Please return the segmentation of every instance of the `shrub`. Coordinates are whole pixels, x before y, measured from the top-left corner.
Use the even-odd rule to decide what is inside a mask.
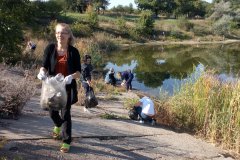
[[[0,72],[1,77],[0,82],[0,93],[1,91],[0,101],[1,105],[0,106],[0,117],[7,118],[12,118],[16,119],[21,113],[21,111],[29,98],[34,94],[35,90],[35,85],[32,80],[28,77],[24,77],[24,71],[22,71],[18,68],[11,68],[9,73],[6,69]],[[23,76],[17,76],[15,75],[20,75],[19,74]]]
[[[87,9],[87,20],[90,26],[90,27],[94,28],[98,27],[98,16],[96,12],[96,10],[95,12],[93,8],[90,4]]]
[[[146,35],[151,35],[153,33],[154,25],[153,13],[150,11],[143,11],[140,16],[141,17],[137,20],[136,29],[138,33],[139,31],[139,34]]]
[[[234,17],[232,17],[228,15],[225,15],[223,16],[213,24],[212,28],[214,33],[218,35],[228,35],[230,31],[231,22],[233,18]]]
[[[122,33],[126,33],[127,32],[126,25],[126,20],[122,17],[118,17],[116,23],[116,24],[118,28]]]
[[[72,33],[73,31],[74,36],[79,37],[87,37],[91,36],[92,33],[92,29],[87,25],[83,24],[79,22],[75,22],[75,23],[71,25]]]
[[[140,41],[141,40],[141,36],[139,35],[141,35],[138,31],[138,30],[134,28],[130,28],[128,31],[128,33],[133,40]]]
[[[58,22],[56,21],[58,20],[54,20],[50,22],[46,29],[42,32],[42,36],[46,38],[51,41],[55,40],[55,28]]]

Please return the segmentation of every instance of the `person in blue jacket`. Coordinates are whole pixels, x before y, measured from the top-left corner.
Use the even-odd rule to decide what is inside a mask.
[[[121,80],[123,81],[121,85],[124,86],[125,85],[127,91],[131,91],[132,89],[132,81],[134,77],[134,76],[130,69],[127,70],[123,72],[120,72]]]
[[[126,81],[126,87],[127,91],[131,91],[132,89],[132,81],[134,77],[134,76],[131,70],[129,69],[127,70],[128,78]]]

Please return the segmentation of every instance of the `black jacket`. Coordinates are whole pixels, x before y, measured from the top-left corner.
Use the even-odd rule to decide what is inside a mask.
[[[90,64],[84,64],[86,63],[82,64],[81,69],[82,69],[81,72],[81,81],[89,81],[87,80],[91,81],[91,72],[93,69],[92,65]]]
[[[57,53],[55,47],[56,45],[52,43],[47,46],[44,52],[43,62],[42,66],[46,69],[48,70],[49,75],[56,75],[55,71],[55,67],[57,62]],[[74,47],[70,45],[69,44],[68,51],[68,60],[67,58],[68,66],[68,75],[71,74],[76,73],[74,72],[79,71],[81,74],[81,69],[80,56],[78,50]]]

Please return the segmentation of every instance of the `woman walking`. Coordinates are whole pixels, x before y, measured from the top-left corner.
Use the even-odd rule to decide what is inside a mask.
[[[71,109],[71,105],[77,102],[77,88],[76,79],[80,77],[81,68],[79,51],[74,47],[72,46],[74,37],[70,28],[68,24],[62,23],[58,23],[55,28],[55,34],[57,42],[49,44],[45,49],[44,53],[42,66],[39,73],[37,77],[41,80],[46,79],[47,75],[54,76],[60,73],[65,76],[64,80],[66,85],[67,97],[67,102],[66,106],[61,109],[61,116],[59,112],[51,109],[49,109],[50,116],[53,121],[55,125],[53,129],[53,138],[55,139],[62,138],[63,142],[60,149],[61,152],[68,152],[70,148],[70,144],[72,140],[72,132]],[[60,133],[62,130],[62,136]]]

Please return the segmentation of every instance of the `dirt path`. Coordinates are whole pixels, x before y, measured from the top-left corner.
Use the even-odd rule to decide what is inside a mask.
[[[97,108],[90,109],[89,113],[83,111],[83,106],[72,106],[73,136],[74,137],[70,153],[63,154],[59,150],[60,141],[53,140],[50,135],[53,124],[48,115],[48,112],[41,110],[39,103],[39,93],[35,96],[26,104],[23,113],[19,120],[14,120],[0,119],[0,135],[3,139],[7,139],[4,146],[0,150],[0,159],[6,158],[10,160],[14,159],[27,160],[82,160],[80,159],[96,160],[129,159],[127,160],[174,159],[187,160],[191,159],[204,160],[221,160],[226,159],[230,160],[234,159],[233,157],[222,150],[191,135],[184,133],[178,133],[158,125],[153,127],[147,124],[143,124],[127,119],[127,112],[123,107],[123,98],[137,96],[133,93],[124,93],[119,96],[115,96],[114,100],[103,100],[104,94],[98,95],[100,100]],[[104,119],[100,116],[107,113],[114,115],[118,115],[119,119]]]

